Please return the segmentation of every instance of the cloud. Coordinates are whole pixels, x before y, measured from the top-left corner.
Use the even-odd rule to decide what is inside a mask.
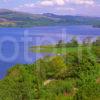
[[[57,5],[62,6],[63,5],[70,4],[83,5],[91,5],[95,4],[95,1],[93,0],[42,0],[44,1],[40,1],[39,3],[45,6]]]
[[[65,5],[65,0],[52,0],[56,2],[56,4],[61,5]]]
[[[35,3],[29,3],[21,5],[15,8],[16,10],[24,8],[35,8],[48,7],[52,7],[50,6],[56,7],[65,5],[65,0],[41,0],[43,1],[38,1]]]
[[[69,5],[84,5],[88,6],[86,5],[91,6],[92,4],[92,6],[96,4],[94,1],[95,0],[41,0],[39,1],[38,1],[34,3],[31,2],[31,3],[24,4],[19,6],[13,9],[16,9],[14,10],[27,9],[27,8],[30,9],[28,8],[32,9],[33,7],[33,9],[37,8],[44,9],[42,8],[46,9],[47,9],[47,8],[52,6],[51,10],[52,9],[56,8],[59,9],[60,9],[64,11],[65,8],[66,11],[67,10],[68,11],[72,10],[70,11],[73,11],[73,7]],[[62,5],[63,7],[61,7]],[[64,8],[63,10],[62,8],[63,8]]]
[[[70,3],[71,4],[84,5],[91,5],[95,4],[95,1],[93,0],[42,0],[44,1],[40,1],[40,3],[46,5],[47,3],[48,7],[50,5],[56,5],[54,4],[59,5],[64,5]]]
[[[55,4],[51,1],[48,0],[40,2],[41,5],[46,6],[53,6]]]
[[[83,5],[91,5],[95,4],[95,1],[93,0],[64,0],[68,3],[76,4]]]
[[[78,15],[76,14],[81,15],[90,15],[94,14],[94,15],[98,14],[97,15],[99,14],[100,4],[93,0],[42,0],[38,1],[38,0],[35,2],[31,2],[30,0],[30,3],[26,3],[16,7],[15,10],[28,12],[35,13],[47,13],[45,12],[60,14],[65,14],[63,15],[67,14],[72,15]]]
[[[65,4],[65,0],[42,0],[44,1],[40,1],[39,3],[44,6],[48,6],[59,5],[60,6]]]
[[[72,4],[77,5],[87,5],[91,6],[92,5],[96,5],[95,1],[93,0],[40,0],[42,1],[38,1],[35,3],[31,3],[33,2],[21,5],[18,7],[16,8],[20,8],[18,9],[25,7],[29,7],[27,8],[32,7],[30,8],[35,7],[49,7],[53,6],[54,7],[63,6],[74,5]],[[8,0],[3,0],[6,1],[10,1]]]
[[[96,3],[96,0],[37,0],[36,2],[44,6],[49,6],[56,5],[60,5],[71,4],[84,5],[92,5]],[[0,0],[4,2],[15,1],[16,3],[16,0]],[[32,0],[27,0],[29,1],[32,3],[33,1]],[[26,0],[24,0],[26,1],[28,1]]]

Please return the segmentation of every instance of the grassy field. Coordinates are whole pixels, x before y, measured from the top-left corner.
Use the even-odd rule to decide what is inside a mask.
[[[46,53],[59,54],[64,54],[72,52],[80,52],[82,50],[87,49],[87,50],[90,48],[81,46],[77,47],[63,47],[59,48],[53,45],[48,45],[46,46],[34,46],[31,48],[29,49],[33,52],[38,53]]]

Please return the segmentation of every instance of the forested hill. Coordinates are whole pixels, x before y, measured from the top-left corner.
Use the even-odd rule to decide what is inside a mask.
[[[95,26],[100,25],[100,18],[92,17],[77,16],[65,15],[58,15],[49,13],[41,14],[33,14],[22,12],[13,11],[6,9],[0,9],[0,27],[24,27],[39,26],[45,26],[49,25],[47,26],[52,25],[52,26],[55,25],[81,25],[79,24],[86,25],[91,25]]]

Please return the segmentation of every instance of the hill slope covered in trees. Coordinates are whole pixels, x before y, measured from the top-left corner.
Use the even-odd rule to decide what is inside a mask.
[[[20,64],[13,67],[9,70],[7,76],[2,80],[0,80],[0,99],[3,100],[100,100],[100,62],[97,61],[97,57],[98,59],[100,55],[100,48],[97,46],[95,46],[91,49],[93,50],[87,51],[90,49],[86,49],[82,51],[81,59],[79,59],[79,57],[78,52],[71,52],[61,56],[57,56],[51,57],[48,56],[38,60],[33,64],[20,65]]]

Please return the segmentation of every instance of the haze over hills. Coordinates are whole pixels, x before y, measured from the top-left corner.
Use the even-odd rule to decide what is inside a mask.
[[[38,14],[33,14],[21,12],[13,11],[6,9],[0,9],[0,27],[25,27],[40,26],[46,26],[53,25],[51,26],[56,25],[82,25],[80,24],[85,25],[91,25],[96,26],[100,25],[100,18],[94,17],[77,16],[65,15],[58,15],[50,13]]]

